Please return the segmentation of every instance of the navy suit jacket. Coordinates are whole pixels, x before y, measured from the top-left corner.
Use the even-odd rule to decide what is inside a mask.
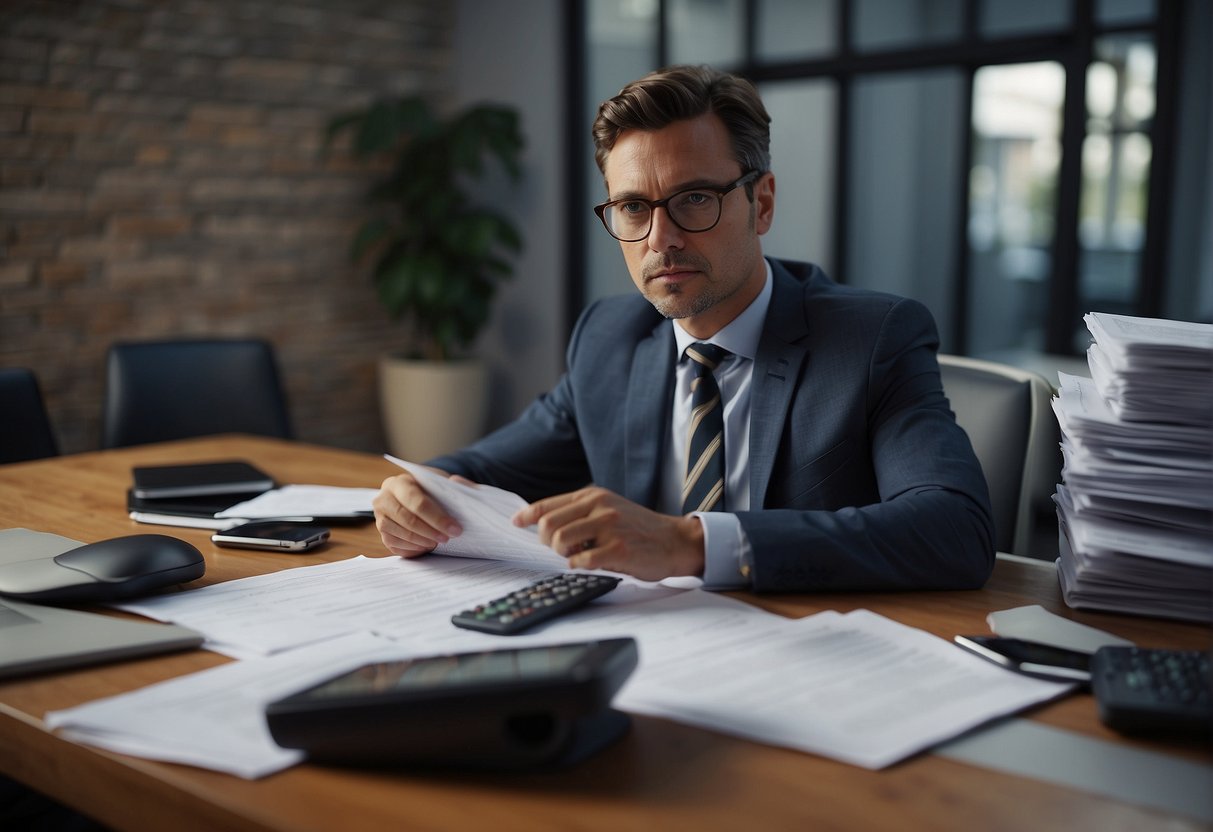
[[[993,567],[994,535],[986,483],[966,434],[957,425],[942,390],[937,360],[938,336],[931,314],[919,302],[835,284],[815,265],[772,259],[773,293],[753,369],[750,438],[750,510],[737,515],[752,547],[751,586],[760,591],[944,588],[981,587]],[[576,325],[567,352],[567,373],[517,419],[462,451],[431,461],[437,467],[519,493],[529,502],[596,483],[650,509],[656,505],[672,406],[676,351],[671,325],[642,296],[637,294],[597,301],[585,310]]]

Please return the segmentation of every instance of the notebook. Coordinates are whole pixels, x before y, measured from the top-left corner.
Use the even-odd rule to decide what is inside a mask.
[[[142,499],[159,499],[236,494],[253,494],[263,492],[273,488],[275,484],[271,477],[248,462],[237,460],[227,460],[215,462],[153,466],[137,466],[132,469],[133,481],[132,495]]]

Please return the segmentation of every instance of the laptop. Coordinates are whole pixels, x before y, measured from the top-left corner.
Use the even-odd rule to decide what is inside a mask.
[[[204,641],[200,633],[177,625],[137,621],[106,615],[27,603],[0,598],[0,679],[58,669],[130,658],[197,647]],[[0,563],[36,556],[52,556],[82,544],[65,537],[22,529],[0,530]]]
[[[134,621],[98,614],[0,599],[0,679],[58,669],[130,658],[198,647],[204,639],[200,633],[177,625]]]

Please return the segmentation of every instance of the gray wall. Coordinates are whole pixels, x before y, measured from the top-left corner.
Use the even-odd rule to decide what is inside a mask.
[[[491,424],[495,426],[511,419],[537,395],[551,387],[564,367],[567,221],[564,206],[564,80],[562,13],[560,0],[517,0],[507,3],[490,0],[458,0],[456,17],[454,82],[456,96],[464,103],[489,100],[518,106],[526,139],[523,180],[516,185],[504,179],[489,186],[488,198],[508,207],[526,241],[513,278],[501,289],[491,325],[480,341],[480,353],[490,361],[493,381]]]

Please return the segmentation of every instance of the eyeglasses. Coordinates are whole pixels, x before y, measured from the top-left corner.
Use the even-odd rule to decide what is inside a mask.
[[[664,206],[669,217],[678,228],[690,233],[705,232],[715,227],[721,218],[723,199],[730,192],[760,176],[761,171],[750,171],[731,183],[719,186],[705,185],[680,191],[666,198],[653,201],[636,198],[620,199],[595,206],[594,210],[608,232],[620,242],[639,242],[649,235],[655,210]]]

